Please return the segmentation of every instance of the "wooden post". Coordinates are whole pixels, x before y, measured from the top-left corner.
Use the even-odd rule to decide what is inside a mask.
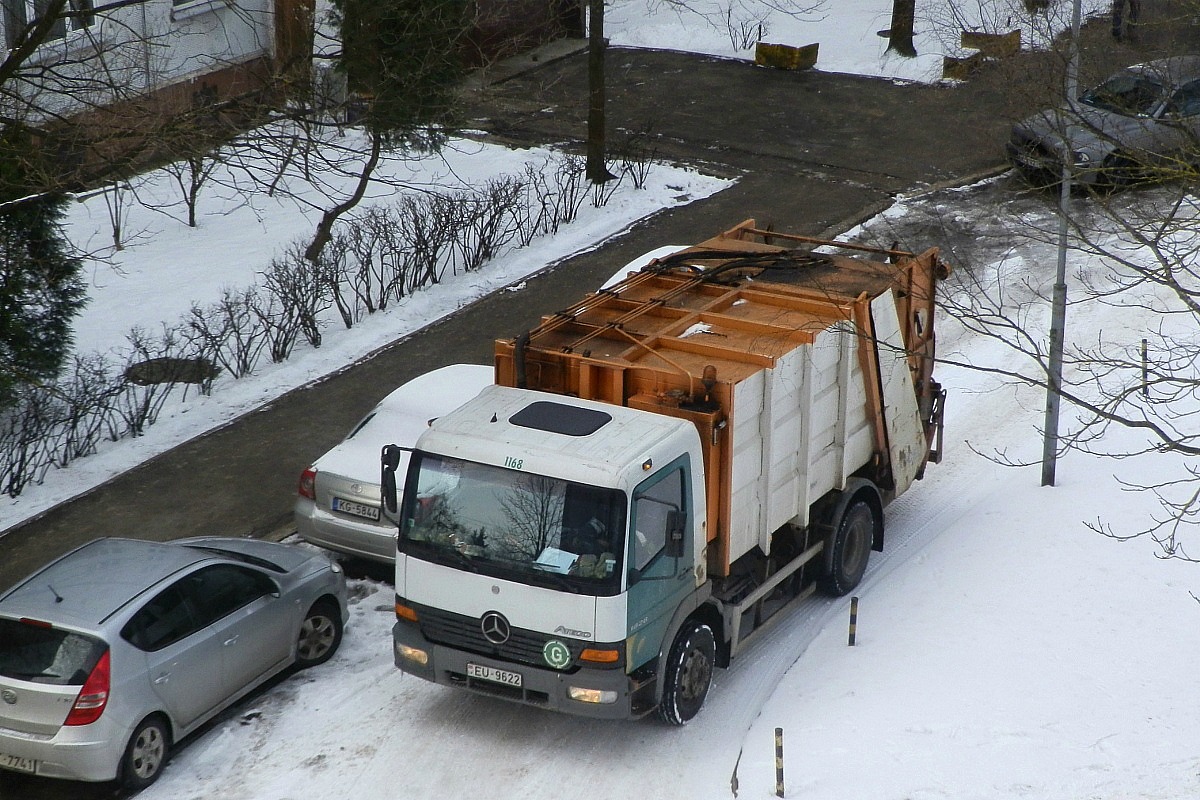
[[[849,627],[848,646],[855,646],[858,607],[859,598],[855,596],[851,598]]]
[[[780,726],[775,729],[775,754],[776,782],[775,795],[780,798],[785,797],[783,770],[783,730]]]

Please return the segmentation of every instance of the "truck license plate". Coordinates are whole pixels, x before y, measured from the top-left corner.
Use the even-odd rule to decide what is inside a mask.
[[[23,772],[32,773],[36,772],[37,764],[37,760],[6,754],[0,753],[0,767]]]
[[[376,521],[380,520],[380,511],[379,507],[361,503],[337,497],[333,497],[331,505],[332,509],[339,512],[369,519]]]
[[[467,663],[466,670],[468,677],[507,685],[520,688],[523,682],[522,675],[516,672],[498,669],[483,665]]]

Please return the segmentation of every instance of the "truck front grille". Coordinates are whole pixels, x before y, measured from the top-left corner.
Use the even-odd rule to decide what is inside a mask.
[[[507,642],[497,645],[484,638],[480,618],[464,616],[424,606],[417,606],[421,634],[430,642],[508,662],[543,668],[547,666],[542,652],[550,638],[555,638],[569,647],[572,662],[570,667],[563,671],[570,672],[577,668],[577,661],[583,645],[575,639],[550,637],[544,634],[513,627]]]

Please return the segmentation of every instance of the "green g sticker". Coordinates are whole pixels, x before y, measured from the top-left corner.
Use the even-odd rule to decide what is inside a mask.
[[[563,669],[570,665],[572,659],[569,647],[564,643],[558,640],[550,640],[544,645],[542,653],[544,659],[549,666],[555,669]]]

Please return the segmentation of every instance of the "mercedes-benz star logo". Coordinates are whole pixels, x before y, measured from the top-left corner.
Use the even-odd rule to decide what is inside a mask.
[[[11,705],[16,704],[18,697],[15,691],[5,688],[0,694],[0,698],[2,698],[4,702]]]
[[[505,617],[497,612],[488,612],[481,618],[481,630],[485,638],[490,642],[497,645],[505,643],[511,635],[511,626]]]

